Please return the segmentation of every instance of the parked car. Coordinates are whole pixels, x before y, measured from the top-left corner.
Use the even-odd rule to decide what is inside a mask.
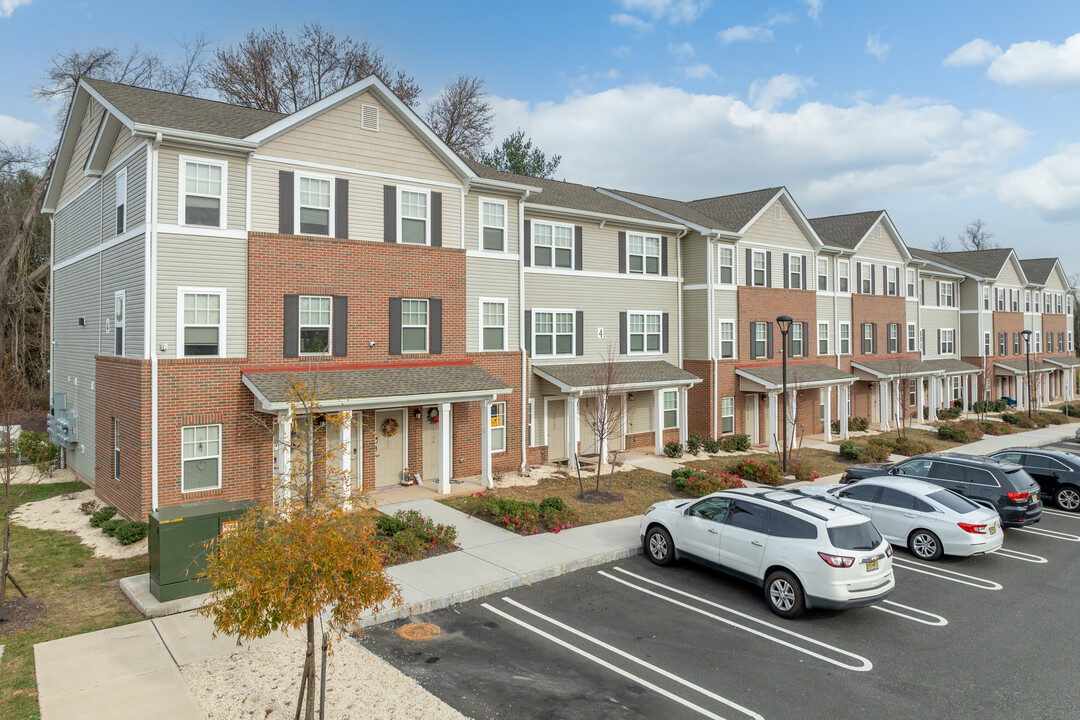
[[[1007,449],[996,453],[990,456],[1002,461],[1021,465],[1025,470],[1038,484],[1044,497],[1052,497],[1054,501],[1061,509],[1072,512],[1080,511],[1080,457],[1068,452],[1033,448]]]
[[[868,518],[836,504],[788,490],[756,488],[720,491],[696,500],[669,500],[652,505],[643,516],[639,530],[645,554],[657,565],[668,565],[680,558],[686,558],[763,586],[767,606],[780,617],[791,618],[801,615],[808,608],[842,609],[877,604],[893,590],[892,549]]]
[[[880,533],[891,543],[907,547],[916,556],[925,560],[936,560],[944,554],[964,557],[992,552],[1002,547],[1004,536],[997,511],[974,502],[956,493],[929,482],[911,478],[887,477],[865,479],[852,484],[818,485],[801,488],[806,494],[819,495],[869,517]]]
[[[1041,518],[1042,504],[1039,498],[1039,486],[1020,465],[988,457],[953,453],[932,453],[889,464],[873,463],[852,465],[841,475],[841,483],[845,484],[870,477],[903,476],[925,480],[958,493],[977,503],[996,509],[1004,527],[1021,527],[1037,523]]]

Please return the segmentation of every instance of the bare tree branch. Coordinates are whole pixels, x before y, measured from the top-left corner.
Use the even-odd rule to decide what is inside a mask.
[[[962,248],[969,251],[976,251],[988,249],[993,249],[999,247],[997,243],[993,242],[994,234],[988,230],[985,223],[981,218],[977,218],[967,225],[962,232],[958,234],[957,239]]]
[[[452,149],[460,155],[477,160],[493,136],[494,113],[490,103],[485,100],[484,78],[461,74],[447,85],[433,101],[424,118],[437,135]]]
[[[951,244],[943,235],[939,235],[937,239],[931,244],[930,251],[937,253],[945,253],[951,251]]]

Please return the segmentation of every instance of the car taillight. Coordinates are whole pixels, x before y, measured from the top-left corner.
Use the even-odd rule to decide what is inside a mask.
[[[958,523],[958,526],[963,530],[969,533],[976,534],[986,534],[987,530],[987,524],[980,524]]]
[[[893,549],[891,545],[892,544],[887,544],[886,547],[885,552],[887,557],[892,557],[893,555]]]
[[[1014,502],[1021,503],[1026,502],[1029,497],[1029,493],[1027,492],[1019,493],[1021,492],[1008,492],[1007,494],[1010,500]]]
[[[837,568],[850,568],[854,563],[854,558],[852,557],[832,555],[821,552],[818,552],[819,556],[828,564]]]

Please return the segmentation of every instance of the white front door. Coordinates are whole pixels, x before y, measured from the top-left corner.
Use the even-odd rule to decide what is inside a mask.
[[[548,460],[553,462],[567,459],[566,446],[566,399],[546,400],[546,424],[548,448]]]
[[[870,420],[875,426],[880,427],[879,398],[879,385],[876,383],[869,383],[870,399]]]
[[[430,416],[438,412],[438,407],[424,407],[422,411],[421,421],[422,425],[422,453],[423,457],[422,468],[422,477],[425,483],[438,481],[439,477],[440,424],[431,422]],[[440,422],[447,419],[438,418]]]
[[[751,444],[760,444],[760,433],[759,429],[758,412],[759,395],[755,394],[748,394],[745,399],[745,410],[744,414],[745,430],[749,436]]]
[[[383,487],[398,484],[402,481],[402,473],[405,466],[404,452],[407,445],[405,438],[407,431],[405,420],[405,411],[402,409],[377,411],[375,415],[375,487]]]

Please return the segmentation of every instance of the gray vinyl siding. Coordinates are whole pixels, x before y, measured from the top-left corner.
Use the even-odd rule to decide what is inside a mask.
[[[172,235],[162,233],[157,237],[157,335],[153,342],[157,345],[167,344],[168,350],[158,352],[159,357],[172,358],[177,357],[177,317],[178,287],[224,288],[226,292],[226,354],[231,357],[245,357],[247,352],[247,275],[248,253],[246,240],[209,237]]]
[[[518,253],[519,249],[519,212],[517,199],[511,196],[481,191],[477,190],[466,195],[465,202],[464,222],[465,226],[465,246],[467,250],[482,250],[479,220],[481,198],[488,200],[504,201],[506,205],[506,219],[505,252],[511,255]],[[444,194],[444,207],[447,200]]]
[[[818,294],[816,302],[817,308],[817,322],[823,322],[828,321],[831,325],[835,324],[835,317],[834,312],[837,302],[837,298],[831,295],[822,295]]]
[[[768,207],[746,231],[742,238],[750,244],[759,243],[786,248],[791,252],[800,252],[813,257],[812,240],[788,209],[784,200],[780,199]],[[779,205],[781,209],[779,221],[775,219],[774,210],[775,205]],[[784,250],[773,249],[774,253],[782,254]],[[774,272],[777,260],[774,254]]]
[[[145,316],[146,308],[145,277],[145,236],[140,236],[101,253],[101,274],[100,313],[102,320],[113,317],[115,292],[123,289],[125,296],[124,358],[145,358]],[[109,332],[105,334],[103,326],[100,354],[115,355],[115,330],[110,322]]]
[[[627,401],[626,434],[629,435],[655,431],[655,390],[651,391],[638,391],[634,393],[634,398]]]
[[[707,242],[698,232],[691,232],[682,240],[683,256],[682,270],[685,284],[690,285],[703,285],[707,283]],[[737,269],[740,264],[736,261]]]
[[[516,351],[520,348],[518,286],[519,269],[517,261],[472,257],[467,257],[466,262],[466,347],[469,352],[480,352],[480,297],[506,299],[506,351]]]
[[[983,310],[982,303],[982,292],[980,288],[980,283],[971,279],[966,279],[960,282],[959,291],[959,304],[962,309],[967,310]],[[992,310],[994,301],[993,292],[991,289],[990,297]],[[930,279],[929,276],[926,276],[928,284]]]
[[[101,237],[104,242],[116,237],[116,217],[115,210],[116,188],[116,177],[121,169],[127,168],[127,186],[125,216],[125,227],[128,232],[145,222],[147,157],[145,150],[135,153],[128,161],[110,170],[103,175],[101,183],[102,206],[101,219]],[[94,191],[87,192],[92,195]]]
[[[930,309],[924,308],[921,313],[922,327],[925,331],[926,344],[924,357],[930,359],[942,357],[953,357],[953,355],[942,356],[938,351],[938,329],[956,329],[956,336],[957,350],[960,350],[962,330],[958,318],[958,314],[955,309]],[[977,334],[977,320],[973,324],[976,328]],[[971,316],[973,321],[975,316]]]
[[[961,327],[958,333],[958,355],[963,356],[979,356],[982,351],[982,337],[980,332],[977,314],[963,314],[960,320]],[[991,332],[991,352],[997,354],[997,343],[996,334],[992,326],[992,316],[988,314],[983,314],[984,319],[982,333]],[[930,343],[931,331],[927,330],[927,342]]]
[[[713,328],[714,350],[714,357],[720,358],[720,345],[719,322],[723,320],[735,320],[735,326],[736,340],[739,336],[738,292],[733,288],[729,290],[714,290],[714,323],[716,327]],[[736,347],[736,357],[740,357],[738,345]]]
[[[227,230],[244,230],[246,221],[246,156],[221,154],[198,151],[190,151],[167,147],[161,147],[158,152],[158,222],[167,225],[181,224],[178,212],[180,184],[180,174],[179,157],[183,155],[188,159],[215,162],[227,162],[228,179],[226,185],[226,217]],[[276,181],[274,200],[276,208]]]
[[[683,313],[683,325],[684,359],[708,360],[708,328],[707,305],[707,289],[689,290],[684,292]]]
[[[87,106],[77,140],[70,160],[69,169],[58,199],[58,206],[64,204],[93,182],[94,178],[84,175],[87,161],[105,112],[104,107],[91,97]]]
[[[545,397],[563,397],[561,391],[553,384],[533,374],[530,378],[529,396],[534,401],[535,437],[534,446],[544,445],[546,432]]]

